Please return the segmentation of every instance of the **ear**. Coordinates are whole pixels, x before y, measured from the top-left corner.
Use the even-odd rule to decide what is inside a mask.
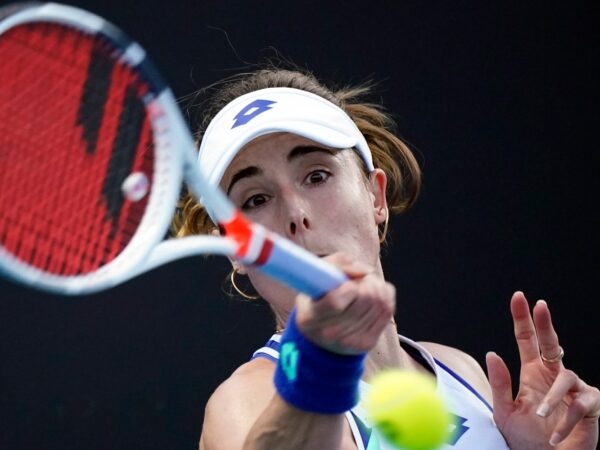
[[[247,274],[247,270],[245,266],[239,262],[229,257],[228,258],[234,270],[235,271],[242,275],[246,275]],[[211,230],[210,235],[215,236],[220,236],[220,231],[216,228],[215,228]]]
[[[373,204],[375,219],[377,224],[383,223],[387,218],[388,214],[386,194],[387,180],[386,174],[381,168],[377,168],[369,173],[369,182],[371,193],[373,200]]]

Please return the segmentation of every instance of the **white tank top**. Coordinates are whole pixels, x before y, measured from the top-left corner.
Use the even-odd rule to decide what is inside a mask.
[[[400,342],[405,347],[411,347],[418,352],[422,358],[421,362],[427,364],[437,379],[437,389],[445,399],[449,409],[455,417],[455,424],[450,435],[450,441],[443,445],[439,450],[509,450],[507,444],[493,421],[492,408],[474,388],[458,375],[438,360],[434,359],[428,351],[414,341],[399,335]],[[376,429],[372,428],[365,410],[360,403],[351,410],[345,413],[359,450],[399,450],[381,438]],[[279,357],[280,335],[273,335],[266,345],[254,352],[252,359],[259,357],[266,358],[276,362]],[[361,380],[359,388],[361,399],[369,391],[370,385]]]

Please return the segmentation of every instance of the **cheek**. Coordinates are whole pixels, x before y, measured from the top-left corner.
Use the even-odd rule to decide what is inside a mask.
[[[359,252],[365,252],[365,255],[372,253],[377,256],[379,252],[379,240],[378,229],[371,195],[357,182],[354,188],[341,190],[329,204],[334,206],[327,207],[328,213],[332,215],[330,221],[338,231],[332,235],[337,235],[339,239],[346,241],[345,245],[353,248]]]
[[[350,186],[340,186],[325,203],[327,210],[338,215],[337,219],[339,223],[360,228],[367,226],[375,225],[375,219],[372,199],[370,194],[361,183],[357,181]]]

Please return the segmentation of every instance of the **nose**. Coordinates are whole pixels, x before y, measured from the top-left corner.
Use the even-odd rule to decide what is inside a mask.
[[[305,217],[299,217],[295,220],[291,220],[289,226],[289,230],[291,235],[293,236],[297,234],[298,232],[302,232],[298,229],[307,230],[310,228],[310,227],[308,219]]]
[[[292,192],[288,191],[285,196],[285,201],[286,213],[284,217],[286,217],[286,231],[289,235],[289,237],[297,237],[306,231],[310,230],[311,226],[311,220],[309,219],[309,215],[306,203],[299,192]]]

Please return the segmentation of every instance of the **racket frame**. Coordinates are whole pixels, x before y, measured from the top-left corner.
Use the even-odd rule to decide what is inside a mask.
[[[0,272],[32,287],[67,295],[83,295],[110,288],[152,269],[180,258],[205,253],[227,255],[249,265],[255,265],[265,273],[316,299],[343,282],[347,278],[340,271],[309,252],[257,224],[247,221],[219,188],[211,185],[197,163],[196,146],[185,120],[170,89],[147,56],[145,50],[114,25],[93,13],[75,7],[54,3],[43,3],[38,5],[27,5],[20,11],[0,20],[0,40],[3,33],[14,27],[37,22],[50,22],[75,28],[81,32],[105,40],[115,47],[121,60],[136,70],[154,91],[143,99],[154,134],[155,167],[147,206],[142,219],[131,240],[114,260],[92,272],[81,275],[67,276],[49,273],[22,262],[0,245]],[[193,236],[164,240],[184,181],[197,199],[203,198],[203,205],[217,221],[224,236]]]

